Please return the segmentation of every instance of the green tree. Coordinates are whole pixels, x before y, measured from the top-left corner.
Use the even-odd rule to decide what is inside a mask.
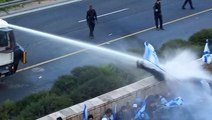
[[[197,32],[194,34],[189,38],[189,42],[191,42],[191,44],[196,45],[200,45],[201,46],[205,45],[205,40],[208,39],[211,44],[212,42],[212,28],[208,29],[204,29],[198,32]]]
[[[77,84],[78,80],[77,78],[70,75],[66,75],[59,77],[58,81],[57,79],[53,86],[51,90],[51,92],[56,94],[59,95],[64,94],[68,94],[68,93],[76,88],[78,83]]]
[[[45,115],[59,110],[77,103],[82,102],[86,100],[97,96],[110,91],[126,85],[135,81],[134,76],[129,73],[119,68],[114,65],[110,64],[111,65],[91,66],[87,66],[79,67],[71,71],[70,75],[65,75],[58,78],[50,91],[43,91],[30,95],[19,101],[15,102],[9,100],[5,102],[3,106],[0,107],[0,119],[29,120],[36,119]]]
[[[93,77],[91,78],[86,82],[77,87],[77,89],[76,89],[70,93],[70,97],[73,101],[75,105],[76,104],[85,100],[85,99],[89,99],[97,96],[110,91],[118,88],[133,82],[135,81],[135,78],[131,75],[128,73],[124,72],[124,71],[117,68],[112,65],[105,65],[107,66],[102,66],[94,71],[99,74],[97,75],[92,75]],[[78,78],[81,79],[83,78]],[[89,75],[91,75],[90,73]],[[81,77],[80,75],[79,77]]]
[[[40,98],[37,102],[33,102],[29,104],[22,110],[18,116],[13,118],[15,120],[19,120],[23,118],[25,120],[31,120],[36,119],[43,116],[59,110],[69,106],[72,105],[72,101],[66,96],[65,95],[61,96],[58,96],[54,94],[49,94],[44,97]]]
[[[0,108],[0,118],[1,120],[6,119],[10,119],[10,114],[14,114],[15,111],[14,111],[16,107],[16,106],[15,102],[10,100],[6,100]]]

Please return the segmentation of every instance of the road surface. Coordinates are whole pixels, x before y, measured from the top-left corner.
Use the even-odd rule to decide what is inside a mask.
[[[153,7],[154,0],[132,0],[128,1],[118,0],[114,1],[114,0],[85,0],[81,1],[37,11],[11,17],[3,18],[10,23],[16,25],[65,37],[75,40],[97,45],[101,44],[105,47],[126,53],[130,49],[138,49],[143,47],[143,42],[147,41],[153,44],[158,49],[162,44],[171,39],[179,38],[186,39],[195,32],[205,28],[212,28],[211,20],[212,18],[212,0],[206,0],[202,3],[197,0],[192,1],[196,9],[194,10],[187,9],[182,11],[181,6],[184,1],[168,0],[162,0],[162,9],[165,26],[164,25],[165,31],[156,31],[154,28]],[[28,63],[25,65],[20,65],[18,71],[15,75],[5,78],[4,79],[4,83],[0,85],[0,101],[1,103],[7,99],[18,100],[32,93],[35,93],[42,90],[49,89],[57,78],[62,75],[69,74],[71,70],[78,66],[89,65],[94,65],[110,63],[118,63],[124,66],[126,63],[118,61],[125,59],[117,57],[105,55],[104,53],[97,53],[93,50],[78,52],[84,48],[81,47],[64,43],[59,40],[52,40],[52,39],[26,32],[15,30],[16,39],[18,43],[22,45],[28,52]],[[89,31],[85,19],[86,12],[90,3],[95,8],[99,17],[95,30],[95,39],[89,39],[88,35]],[[128,63],[132,66],[134,64]]]

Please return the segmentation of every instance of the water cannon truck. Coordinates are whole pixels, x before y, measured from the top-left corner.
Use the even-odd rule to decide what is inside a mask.
[[[25,64],[26,64],[26,51],[15,41],[15,37],[12,28],[9,28],[9,24],[5,21],[1,19],[0,20],[0,78],[8,76],[13,74],[16,73],[18,66],[20,61]]]

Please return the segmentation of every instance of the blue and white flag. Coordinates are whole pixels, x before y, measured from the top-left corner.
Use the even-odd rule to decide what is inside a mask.
[[[164,105],[166,106],[164,107],[170,108],[179,106],[183,104],[183,99],[180,97],[175,98],[174,100],[172,100]]]
[[[167,103],[169,102],[164,98],[166,97],[160,96],[160,102],[163,106],[164,105]]]
[[[144,42],[145,50],[143,58],[149,61],[157,66],[159,66],[159,61],[156,53],[154,47],[150,44],[146,42]]]
[[[117,120],[117,105],[115,104],[113,112],[113,120]]]
[[[202,58],[203,62],[207,63],[208,64],[212,63],[211,62],[211,56],[210,55],[209,42],[207,38],[206,43],[204,49],[203,55]]]
[[[141,119],[145,117],[145,113],[146,105],[146,101],[147,97],[146,97],[141,107],[137,113],[136,112],[135,119]]]
[[[86,104],[84,104],[83,116],[83,120],[88,120],[88,113]]]

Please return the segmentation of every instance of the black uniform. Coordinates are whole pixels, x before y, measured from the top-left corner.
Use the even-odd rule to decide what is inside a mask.
[[[158,29],[158,19],[160,23],[160,29],[164,30],[163,29],[163,22],[161,10],[161,6],[160,2],[158,3],[157,1],[154,5],[153,9],[154,11],[154,16],[156,28]]]
[[[184,5],[183,3],[182,9],[185,9],[185,6],[188,2],[189,4],[191,9],[194,9],[192,2],[192,0],[185,0]]]
[[[86,18],[88,26],[89,26],[90,32],[89,36],[92,37],[94,36],[93,33],[95,25],[95,19],[97,22],[97,17],[95,9],[89,9],[87,12]]]

